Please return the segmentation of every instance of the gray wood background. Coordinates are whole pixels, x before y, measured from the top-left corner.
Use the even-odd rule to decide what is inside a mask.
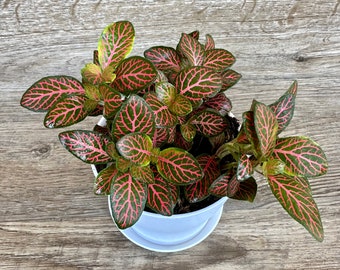
[[[340,185],[339,181],[340,95],[340,0],[269,1],[265,0],[212,0],[172,1],[138,0],[57,1],[53,0],[0,0],[0,161],[0,269],[218,269],[340,269],[339,219]],[[117,231],[109,215],[106,198],[96,197],[92,194],[92,177],[90,167],[75,159],[62,148],[57,139],[58,130],[48,130],[42,127],[43,115],[30,112],[19,106],[20,96],[33,82],[47,75],[68,74],[79,78],[79,69],[92,59],[98,36],[105,25],[118,20],[131,20],[137,33],[134,54],[140,55],[147,47],[163,44],[174,47],[182,32],[201,31],[202,36],[209,32],[216,40],[217,46],[230,50],[238,59],[233,68],[243,75],[242,80],[228,92],[238,118],[254,98],[267,103],[272,102],[286,90],[295,78],[300,82],[295,117],[285,135],[305,134],[320,143],[328,157],[330,166],[328,175],[310,181],[323,219],[325,234],[324,243],[318,243],[297,223],[289,218],[271,194],[266,182],[260,178],[258,196],[253,204],[229,200],[225,206],[223,216],[217,228],[207,240],[192,249],[178,253],[165,254],[148,251],[133,245]],[[97,119],[90,119],[76,127],[81,128],[95,123]]]

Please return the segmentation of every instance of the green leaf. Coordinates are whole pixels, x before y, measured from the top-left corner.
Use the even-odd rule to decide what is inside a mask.
[[[153,111],[143,98],[136,95],[131,95],[123,104],[118,112],[115,117],[112,124],[112,136],[117,140],[126,134],[140,132],[149,135],[152,139],[155,129],[155,119]]]
[[[100,84],[103,82],[102,75],[102,71],[100,67],[100,66],[97,65],[92,63],[87,63],[84,68],[81,69],[81,73],[83,80],[84,81],[91,84],[96,85]]]
[[[112,88],[105,84],[103,84],[99,86],[99,90],[103,98],[104,104],[104,109],[103,114],[106,119],[110,119],[114,118],[114,117],[122,105],[123,101],[120,93],[116,91]]]
[[[163,177],[168,180],[168,181],[178,185],[189,184],[201,179],[203,176],[202,170],[197,160],[189,153],[182,149],[178,148],[174,148],[170,147],[161,151],[158,158],[157,167],[158,171],[161,175]]]
[[[139,181],[133,179],[130,173],[117,173],[114,179],[111,189],[111,193],[110,197],[112,214],[116,224],[121,229],[125,229],[133,225],[137,222],[141,215],[144,209],[146,203],[147,197],[147,185]]]
[[[227,127],[227,123],[224,117],[223,117],[216,111],[211,109],[207,109],[198,113],[191,117],[188,121],[188,123],[192,124],[197,130],[199,132],[205,136],[209,137],[211,136],[215,136],[223,132]]]
[[[36,82],[24,93],[20,102],[21,106],[33,111],[42,112],[48,111],[50,109],[54,106],[62,99],[69,96],[78,95],[82,96],[86,93],[81,83],[76,79],[72,77],[68,76],[49,76],[42,79]]]
[[[137,56],[133,56],[126,59],[121,62],[118,66],[115,71],[116,77],[111,86],[118,91],[124,95],[128,95],[132,93],[137,93],[137,92],[146,88],[153,83],[157,76],[157,72],[155,68],[152,63],[148,60],[142,57]]]
[[[203,65],[206,67],[210,68],[217,72],[221,72],[225,70],[231,66],[235,61],[235,57],[228,51],[223,49],[213,49],[205,52],[205,56]]]
[[[94,193],[97,195],[110,195],[111,187],[112,183],[114,178],[118,172],[114,163],[112,165],[100,171],[96,178],[94,182]]]
[[[177,50],[187,58],[191,66],[201,66],[203,62],[204,56],[204,47],[199,43],[197,39],[194,38],[190,35],[183,33],[177,47]]]
[[[246,154],[242,154],[239,159],[238,163],[237,172],[236,176],[238,181],[242,181],[246,180],[251,177],[251,176],[253,173],[253,166],[252,162]]]
[[[58,101],[48,112],[45,117],[44,122],[44,126],[48,128],[55,128],[66,127],[72,125],[81,121],[86,118],[89,112],[90,107],[86,107],[85,104],[88,99],[84,96],[76,95],[68,96]]]
[[[169,106],[169,110],[174,114],[178,116],[185,116],[192,112],[193,108],[191,103],[189,99],[184,96],[179,94],[180,95],[176,95],[174,102],[170,105]]]
[[[110,156],[106,151],[107,145],[109,144],[109,140],[98,132],[85,131],[79,130],[74,130],[72,131],[66,131],[59,134],[59,139],[62,145],[75,156],[81,160],[87,163],[94,164],[105,164],[112,160]]]
[[[271,155],[273,150],[275,146],[277,136],[278,128],[278,124],[275,116],[273,112],[269,107],[264,104],[259,102],[255,102],[254,113],[254,120],[255,128],[257,136],[259,143],[260,150],[263,156],[267,158]]]
[[[140,133],[132,133],[124,136],[117,141],[116,145],[117,149],[122,156],[132,162],[141,166],[145,166],[150,163],[153,146],[152,141],[148,135]]]
[[[176,89],[171,83],[167,82],[160,82],[155,85],[155,91],[158,99],[163,103],[168,106],[171,106],[174,102],[177,95],[177,91]]]
[[[253,202],[256,196],[257,190],[257,185],[256,180],[252,177],[251,177],[244,181],[238,183],[240,183],[237,190],[232,197],[231,195],[230,198],[234,199],[247,201],[252,202]]]
[[[188,123],[186,124],[180,125],[180,130],[183,137],[186,141],[191,142],[192,142],[196,134],[196,129],[192,124]]]
[[[103,31],[99,39],[98,44],[98,58],[100,65],[104,70],[108,65],[116,66],[125,58],[129,55],[132,50],[135,36],[133,25],[127,21],[120,21],[111,24],[106,27]]]
[[[130,167],[130,172],[132,176],[135,180],[143,182],[147,184],[155,183],[154,182],[154,174],[150,167],[151,166],[142,166],[134,165]]]
[[[311,177],[322,175],[326,173],[328,168],[328,163],[325,154],[319,145],[315,142],[309,138],[300,136],[295,137],[281,138],[277,140],[275,148],[273,152],[273,157],[280,160],[285,164],[287,169],[285,173],[302,176]]]
[[[306,182],[298,177],[294,177],[280,174],[274,176],[268,175],[268,181],[272,191],[277,200],[279,201],[283,208],[287,211],[290,216],[304,226],[312,235],[316,239],[321,242],[324,236],[323,228],[319,212],[316,204],[313,198],[309,188],[307,188],[301,183]]]

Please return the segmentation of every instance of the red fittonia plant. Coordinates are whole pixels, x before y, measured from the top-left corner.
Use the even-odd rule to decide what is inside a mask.
[[[69,76],[52,76],[43,78],[32,85],[24,94],[21,101],[22,106],[33,111],[46,112],[44,124],[48,129],[70,126],[90,116],[104,115],[106,122],[106,127],[95,126],[95,130],[71,130],[60,133],[59,138],[62,145],[76,157],[90,164],[104,164],[94,182],[94,193],[100,195],[110,195],[113,216],[120,229],[131,227],[139,218],[145,208],[167,216],[195,209],[197,203],[210,202],[223,196],[252,202],[256,196],[257,186],[253,172],[261,172],[267,180],[273,194],[288,213],[299,222],[319,241],[323,241],[323,231],[320,216],[307,178],[325,174],[327,170],[327,160],[320,146],[307,137],[279,137],[280,133],[287,127],[293,115],[297,90],[296,82],[274,103],[268,106],[255,100],[248,111],[243,114],[241,128],[238,122],[230,113],[232,106],[225,92],[241,78],[240,74],[230,68],[235,61],[235,57],[227,50],[215,48],[215,42],[209,34],[204,44],[200,42],[198,31],[182,35],[176,48],[158,46],[145,50],[144,57],[136,56],[128,57],[132,49],[135,35],[131,22],[121,21],[108,25],[100,36],[93,63],[86,64],[81,71],[82,81]]]

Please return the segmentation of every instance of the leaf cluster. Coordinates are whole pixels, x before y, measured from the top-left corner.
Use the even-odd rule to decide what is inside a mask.
[[[214,198],[225,196],[235,199],[253,201],[256,195],[257,184],[253,175],[256,170],[265,176],[274,195],[290,215],[304,226],[318,241],[323,239],[321,219],[307,178],[325,174],[327,169],[327,160],[321,148],[311,139],[304,137],[280,138],[279,134],[287,127],[294,113],[297,83],[293,83],[286,93],[270,106],[254,100],[249,111],[243,113],[241,126],[231,113],[232,105],[225,92],[237,83],[242,76],[231,68],[236,59],[229,51],[215,47],[215,43],[211,35],[206,35],[204,43],[200,42],[198,30],[188,34],[183,33],[176,47],[156,46],[146,50],[143,56],[130,56],[135,38],[134,26],[126,20],[109,24],[100,35],[97,48],[94,52],[93,62],[85,65],[81,70],[81,81],[69,76],[49,76],[37,81],[23,94],[21,105],[30,110],[46,113],[44,125],[49,128],[61,128],[74,125],[88,117],[102,115],[106,121],[104,127],[96,126],[94,130],[72,130],[61,132],[58,137],[62,145],[75,156],[86,163],[105,165],[94,181],[94,193],[100,195],[110,195],[113,215],[118,226],[123,229],[135,224],[146,207],[163,215],[172,215],[176,209]]]

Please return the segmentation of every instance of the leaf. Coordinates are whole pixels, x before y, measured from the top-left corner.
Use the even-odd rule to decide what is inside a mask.
[[[226,97],[227,96],[223,93],[220,93],[215,96],[211,98],[205,102],[205,105],[217,111],[222,115],[224,116],[229,112],[231,111],[232,107],[232,105],[230,99]]]
[[[240,188],[240,184],[242,183],[238,181],[236,175],[235,175],[229,180],[227,190],[227,195],[228,197],[232,197],[236,195]]]
[[[242,77],[241,74],[240,74],[235,71],[231,69],[227,69],[227,70],[221,72],[222,84],[221,91],[224,91],[228,89],[237,83],[241,78]]]
[[[295,100],[297,92],[297,81],[294,81],[293,83],[284,95],[283,95],[275,102],[268,106],[272,109],[272,110],[276,116],[278,123],[278,133],[282,132],[289,124],[293,116],[295,107]]]
[[[286,173],[302,176],[311,177],[322,175],[327,172],[328,164],[327,159],[323,151],[319,145],[315,142],[309,138],[300,136],[302,137],[293,137],[281,138],[277,140],[275,148],[273,152],[273,157],[280,160],[285,163],[287,168]]]
[[[118,173],[118,169],[117,171],[115,164],[112,164],[112,165],[100,171],[95,180],[94,185],[94,193],[97,195],[110,195],[111,187],[113,180],[113,179],[116,175]]]
[[[148,135],[140,133],[132,133],[124,136],[117,141],[116,146],[117,149],[122,156],[132,162],[141,166],[145,166],[150,163],[151,155],[153,147],[152,141]]]
[[[207,34],[206,37],[205,50],[206,51],[210,50],[215,49],[215,43],[211,35],[209,34]]]
[[[154,133],[155,128],[155,124],[154,115],[150,107],[143,98],[136,95],[131,95],[123,104],[118,112],[115,117],[112,124],[112,136],[117,140],[126,134],[138,132],[148,135],[152,138]]]
[[[183,33],[177,47],[177,50],[185,56],[188,60],[191,66],[201,66],[203,62],[204,56],[204,50],[203,46],[199,43],[197,39],[194,38],[190,35]]]
[[[180,58],[175,49],[174,49],[170,47],[159,46],[155,46],[157,47],[152,47],[144,52],[144,56],[152,62],[158,70],[164,71],[168,71],[179,72],[181,68],[180,65]]]
[[[235,61],[235,57],[228,51],[223,49],[213,49],[205,52],[205,57],[204,59],[203,66],[213,69],[216,72],[221,72],[225,70],[231,66]]]
[[[204,175],[202,179],[198,181],[185,187],[185,193],[186,197],[190,203],[194,203],[203,200],[209,196],[209,186],[213,183],[215,179],[219,177],[220,173],[219,165],[215,157],[207,155],[202,155],[197,158],[197,162],[198,161],[202,169]]]
[[[99,90],[103,98],[104,104],[104,110],[103,114],[106,119],[110,119],[114,118],[114,117],[122,105],[123,101],[120,93],[116,91],[112,88],[105,84],[103,84],[99,86]]]
[[[21,106],[33,111],[41,112],[48,111],[52,107],[62,98],[72,95],[84,95],[85,91],[81,83],[76,79],[72,77],[68,76],[49,76],[51,77],[46,77],[36,82],[24,93],[20,102]]]
[[[155,131],[153,138],[153,146],[156,147],[160,147],[164,144],[168,142],[169,134],[169,129],[167,128],[161,127],[157,127],[156,126]]]
[[[283,208],[287,211],[290,216],[304,226],[317,240],[321,242],[324,236],[322,223],[318,209],[316,204],[309,189],[304,187],[301,183],[301,179],[299,177],[295,177],[283,175],[276,175],[274,176],[268,175],[268,181],[272,191],[277,200],[279,201]]]
[[[209,192],[213,195],[220,197],[224,197],[227,196],[229,182],[234,175],[234,172],[230,171],[226,173],[221,175],[215,180],[214,181],[209,188]]]
[[[144,99],[152,109],[155,116],[155,124],[160,127],[171,127],[176,125],[177,123],[177,117],[171,113],[167,106],[165,105],[160,101],[158,99],[155,93],[151,92],[150,92],[145,95],[144,94]]]
[[[141,166],[135,165],[130,167],[130,172],[132,176],[135,180],[143,182],[147,184],[155,183],[154,182],[154,174],[150,167],[151,166]]]
[[[85,105],[87,98],[84,96],[73,95],[75,96],[70,96],[58,101],[48,112],[45,117],[44,122],[44,126],[48,128],[55,128],[66,127],[72,125],[81,121],[87,116],[89,112]]]
[[[101,97],[99,90],[97,86],[90,83],[85,83],[83,84],[85,91],[85,96],[92,100],[98,101],[102,98]]]
[[[148,189],[147,206],[156,212],[162,215],[169,216],[173,214],[174,205],[171,194],[171,190],[168,182],[157,172],[155,174],[154,183],[148,185]]]
[[[239,159],[238,164],[236,176],[238,181],[243,181],[248,179],[249,178],[250,178],[253,173],[253,165],[251,161],[246,154],[242,154]]]
[[[202,98],[212,97],[216,95],[220,91],[222,84],[221,77],[215,72],[208,68],[204,67],[191,67],[181,71],[176,78],[175,83],[175,88],[179,91],[181,95],[188,97],[191,102],[196,103],[200,102]]]
[[[254,110],[254,120],[256,133],[259,141],[259,145],[261,153],[265,157],[269,157],[272,153],[275,146],[277,136],[278,128],[278,124],[275,115],[269,107],[262,103],[256,102]]]
[[[227,124],[224,118],[219,114],[215,111],[210,109],[205,109],[207,110],[202,111],[190,118],[189,123],[193,125],[194,125],[198,132],[202,133],[203,135],[208,137],[213,136],[215,136],[221,133],[227,128]]]
[[[158,171],[161,175],[163,177],[172,183],[180,185],[192,183],[202,178],[203,174],[200,165],[196,159],[189,153],[182,149],[170,147],[165,149],[161,151],[158,158],[157,167]]]
[[[254,178],[252,177],[251,177],[244,181],[240,182],[239,181],[239,186],[237,192],[232,196],[229,197],[233,199],[248,201],[251,202],[253,202],[256,196],[257,190],[257,184]]]
[[[66,131],[59,134],[59,139],[62,145],[70,152],[75,156],[81,160],[87,163],[94,164],[103,164],[107,163],[112,160],[105,150],[109,142],[108,139],[97,132],[78,130],[71,131]]]
[[[121,229],[125,229],[133,225],[137,222],[141,215],[144,209],[146,203],[147,197],[147,185],[139,181],[134,180],[129,173],[118,173],[115,178],[113,184],[111,188],[111,194],[110,198],[111,202],[111,208],[113,217],[117,225]]]
[[[155,91],[158,99],[163,103],[168,106],[171,106],[174,102],[177,95],[177,91],[176,89],[171,83],[167,82],[159,82],[161,83],[157,83],[155,87]]]
[[[84,81],[91,84],[96,85],[100,84],[103,82],[102,75],[102,71],[100,67],[100,66],[97,65],[92,63],[87,63],[84,68],[81,69],[81,74]]]
[[[192,142],[196,134],[196,129],[192,124],[188,123],[187,124],[181,125],[180,126],[180,130],[181,134],[186,141],[191,142]]]
[[[129,55],[132,50],[135,36],[133,25],[127,21],[121,21],[110,24],[103,31],[99,39],[98,44],[98,58],[100,65],[103,69],[110,65],[115,67],[125,58]]]
[[[185,116],[192,112],[192,105],[189,99],[182,95],[176,95],[174,102],[169,106],[169,110],[174,114],[178,116]]]
[[[149,86],[156,79],[157,73],[156,69],[150,61],[142,57],[136,56],[128,58],[121,62],[115,71],[116,77],[114,81],[112,82],[111,86],[118,91],[126,95],[133,93],[137,93],[138,91],[143,89]]]
[[[246,135],[246,138],[244,138],[244,136],[239,137],[238,141],[239,140],[246,143],[248,141],[250,142],[254,149],[254,155],[257,157],[260,153],[259,144],[259,140],[256,131],[254,121],[254,112],[252,111],[246,111],[248,112],[244,112],[242,116],[243,120],[243,130]]]

